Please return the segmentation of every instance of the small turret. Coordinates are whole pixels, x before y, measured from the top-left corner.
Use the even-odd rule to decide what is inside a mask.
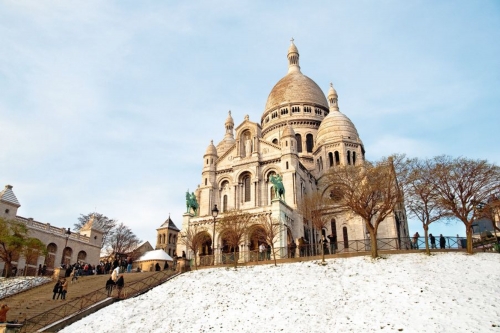
[[[333,87],[333,85],[331,82],[330,85],[328,96],[329,107],[330,111],[339,111],[338,104],[338,96],[336,91]]]
[[[293,42],[294,40],[292,37],[290,48],[289,46],[287,57],[289,62],[288,69],[288,73],[295,72],[300,72],[299,59],[299,53],[297,48]]]

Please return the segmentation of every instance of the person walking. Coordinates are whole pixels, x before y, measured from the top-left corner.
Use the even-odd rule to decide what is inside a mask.
[[[289,247],[290,249],[290,258],[294,258],[295,256],[295,254],[297,246],[293,239],[292,240]]]
[[[430,241],[431,245],[431,249],[436,249],[436,245],[435,238],[432,234],[429,234]]]
[[[418,242],[419,234],[420,233],[416,232],[413,237],[413,248],[415,249],[419,249]]]
[[[109,298],[112,294],[113,288],[115,285],[115,281],[110,277],[107,281],[105,287],[106,285],[107,295]]]
[[[133,262],[131,257],[129,257],[131,256],[127,257],[127,273],[131,273],[132,267],[132,262]]]
[[[327,237],[329,241],[330,245],[330,252],[331,254],[335,254],[336,244],[335,244],[337,240],[335,239],[337,238],[336,235],[333,234],[333,231],[332,234],[328,235]]]
[[[262,262],[264,259],[264,258],[266,247],[263,242],[259,246],[259,257]]]
[[[58,280],[53,288],[53,298],[51,299],[55,300],[56,298],[56,294],[57,296],[60,292],[61,285],[61,281]]]
[[[117,292],[117,297],[120,298],[121,298],[121,296],[122,290],[124,286],[124,282],[123,273],[122,276],[121,274],[116,282]]]
[[[63,282],[61,286],[61,299],[64,300],[66,299],[66,295],[68,290],[68,281],[67,279],[63,279]]]
[[[439,241],[440,245],[440,249],[445,249],[446,241],[446,240],[442,234],[440,234],[440,238]]]

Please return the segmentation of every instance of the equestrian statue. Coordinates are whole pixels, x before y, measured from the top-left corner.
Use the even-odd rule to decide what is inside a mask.
[[[191,213],[191,209],[192,209],[195,216],[198,214],[198,209],[199,205],[198,205],[196,197],[194,193],[194,192],[190,194],[188,190],[186,193],[186,203],[187,209],[186,213]]]
[[[285,190],[282,181],[282,177],[279,175],[271,175],[269,178],[269,179],[273,185],[275,195],[275,199],[280,199],[284,201],[285,199],[284,194],[285,196]]]

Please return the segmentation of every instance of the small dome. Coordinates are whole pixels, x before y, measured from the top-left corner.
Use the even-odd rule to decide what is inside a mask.
[[[212,139],[211,142],[207,148],[205,155],[211,155],[218,156],[217,153],[216,147],[214,146],[213,141]]]
[[[339,111],[334,111],[329,113],[327,117],[324,118],[320,125],[318,129],[316,140],[316,144],[317,146],[329,143],[343,139],[349,139],[361,143],[358,133],[354,125],[350,119]]]
[[[288,54],[293,53],[298,53],[298,49],[297,48],[293,42],[293,38],[292,37],[291,44],[288,50]]]
[[[328,96],[338,96],[338,95],[335,89],[334,88],[332,83],[330,83],[330,87],[329,89]]]

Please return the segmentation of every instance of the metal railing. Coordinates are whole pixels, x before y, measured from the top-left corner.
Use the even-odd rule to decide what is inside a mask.
[[[72,299],[57,307],[30,318],[25,319],[21,332],[35,332],[40,329],[65,318],[69,316],[77,314],[91,306],[108,298],[118,296],[116,291],[109,296],[105,286],[79,298]],[[120,299],[124,299],[134,297],[155,287],[178,275],[174,271],[168,270],[158,272],[143,279],[135,281],[125,285],[121,293]]]
[[[275,260],[270,250],[263,252],[256,250],[248,250],[241,246],[237,253],[231,252],[216,253],[215,259],[213,255],[207,255],[201,254],[197,256],[196,261],[197,266],[201,267],[206,266],[213,266],[215,261],[215,265],[233,265],[235,261],[242,264],[246,263]],[[421,250],[425,249],[425,237],[403,237],[399,238],[377,238],[377,247],[379,251],[390,251]],[[338,254],[371,252],[371,240],[367,238],[360,240],[351,240],[334,242],[324,244],[324,251],[325,255]],[[304,257],[318,256],[322,255],[321,244],[307,244],[303,245],[298,245],[294,248],[288,247],[280,247],[274,248],[276,259],[284,259]],[[466,237],[444,236],[441,242],[439,236],[435,238],[435,247],[433,247],[429,238],[429,247],[431,250],[438,249],[452,249],[465,250],[466,246]],[[194,259],[191,252],[188,257],[190,266],[194,269]]]
[[[12,296],[19,293],[30,289],[34,287],[42,285],[52,281],[50,278],[42,277],[17,277],[13,278],[0,279],[0,300],[4,298]]]

